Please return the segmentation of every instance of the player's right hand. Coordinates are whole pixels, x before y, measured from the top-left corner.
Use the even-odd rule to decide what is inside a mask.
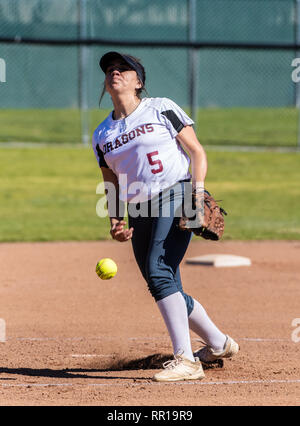
[[[132,238],[133,231],[133,227],[129,229],[125,228],[126,222],[122,220],[112,225],[110,232],[112,238],[120,242],[128,241],[128,240]]]

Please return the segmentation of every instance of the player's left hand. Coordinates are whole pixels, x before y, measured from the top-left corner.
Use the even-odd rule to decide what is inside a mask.
[[[125,228],[126,224],[127,223],[123,220],[120,221],[112,225],[110,232],[112,238],[120,242],[128,241],[128,240],[132,238],[133,230],[135,229],[131,228],[129,229]]]

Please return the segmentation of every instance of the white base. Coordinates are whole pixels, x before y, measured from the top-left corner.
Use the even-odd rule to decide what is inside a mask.
[[[217,254],[210,254],[197,257],[187,259],[186,262],[188,264],[203,265],[207,266],[222,267],[249,266],[251,265],[251,261],[249,258],[240,256],[233,255]]]

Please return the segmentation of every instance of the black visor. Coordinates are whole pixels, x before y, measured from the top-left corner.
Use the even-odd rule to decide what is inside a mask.
[[[142,66],[132,58],[126,55],[121,54],[117,52],[111,52],[106,53],[102,56],[99,62],[99,66],[105,74],[108,67],[114,59],[120,59],[126,62],[130,67],[132,69],[136,72],[140,81],[144,84],[145,82],[145,74],[144,74]]]

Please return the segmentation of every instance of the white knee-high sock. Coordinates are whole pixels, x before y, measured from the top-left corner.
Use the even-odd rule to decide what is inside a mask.
[[[181,353],[187,358],[192,361],[195,361],[192,350],[191,345],[188,316],[186,304],[184,298],[180,292],[178,292],[158,301],[157,300],[157,304],[162,315],[166,325],[172,342],[174,354]]]
[[[194,299],[194,308],[189,317],[189,323],[190,329],[200,336],[204,341],[204,342],[210,346],[215,350],[221,350],[224,348],[226,337],[217,327],[212,321],[207,314],[205,310],[201,304]]]

